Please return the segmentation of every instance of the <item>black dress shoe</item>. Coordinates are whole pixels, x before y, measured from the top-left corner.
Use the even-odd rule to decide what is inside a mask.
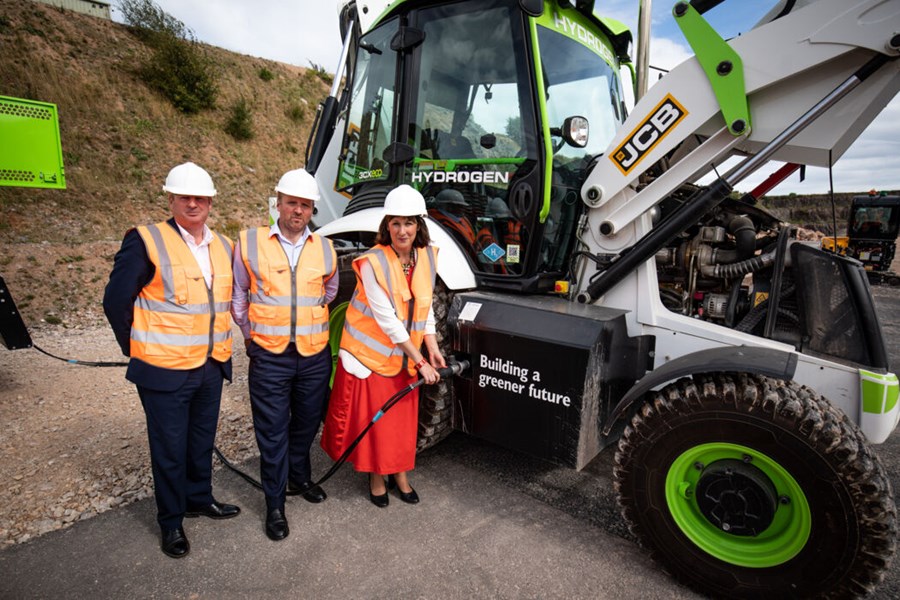
[[[226,519],[236,517],[240,512],[240,508],[235,505],[220,503],[214,500],[212,503],[204,506],[188,508],[184,516],[191,518],[201,516],[208,517],[214,519]]]
[[[381,495],[374,495],[370,490],[369,498],[372,503],[377,506],[381,508],[387,507],[389,504],[389,497],[387,492]]]
[[[172,530],[162,530],[161,543],[162,552],[168,556],[174,558],[181,558],[187,555],[190,550],[190,545],[184,533],[183,528],[179,528]]]
[[[416,489],[411,488],[411,490],[408,494],[403,492],[398,489],[399,496],[402,501],[409,504],[417,504],[420,500],[415,490]]]
[[[323,489],[318,485],[314,485],[312,481],[307,481],[301,484],[297,484],[290,480],[288,480],[286,495],[302,495],[305,500],[312,503],[319,503],[327,499],[327,495]]]
[[[289,536],[289,526],[283,510],[276,508],[268,511],[266,519],[265,530],[267,536],[274,541],[280,541]]]
[[[389,490],[396,487],[401,501],[410,504],[417,504],[420,500],[415,490],[411,486],[411,491],[408,493],[402,492],[399,488],[393,475],[388,476],[388,482],[387,486]]]

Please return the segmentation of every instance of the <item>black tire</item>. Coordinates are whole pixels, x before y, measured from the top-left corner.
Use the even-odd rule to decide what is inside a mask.
[[[805,387],[756,375],[718,374],[677,381],[654,394],[632,419],[620,440],[615,461],[615,485],[623,515],[637,538],[672,575],[699,591],[728,598],[845,597],[870,592],[880,580],[895,550],[896,516],[890,483],[879,460],[868,447],[861,431],[821,396]],[[754,506],[754,510],[738,510],[735,498]],[[767,553],[753,554],[764,546]]]
[[[452,430],[452,380],[441,380],[437,385],[422,386],[419,403],[419,417],[417,451],[422,451],[435,445],[449,435]],[[451,293],[439,279],[435,286],[432,304],[436,323],[436,335],[440,349],[446,360],[450,357],[450,339],[447,318],[450,305]]]

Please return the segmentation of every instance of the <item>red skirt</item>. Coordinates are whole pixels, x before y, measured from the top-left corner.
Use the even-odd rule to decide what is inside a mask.
[[[360,379],[346,372],[339,358],[321,441],[321,447],[335,461],[339,458],[390,397],[415,381],[415,377],[404,372],[393,377],[384,377],[373,372],[367,379]],[[415,467],[415,460],[418,420],[418,387],[402,398],[374,424],[347,459],[358,472],[370,472],[385,475],[409,471]]]

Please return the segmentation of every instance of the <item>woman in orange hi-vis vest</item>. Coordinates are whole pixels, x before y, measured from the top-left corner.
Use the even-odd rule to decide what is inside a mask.
[[[401,185],[387,195],[375,246],[352,263],[358,282],[347,309],[336,374],[322,436],[322,447],[333,460],[337,460],[366,426],[387,399],[415,381],[418,372],[427,384],[437,383],[440,378],[436,369],[447,367],[436,340],[432,300],[435,281],[437,248],[432,246],[425,221],[426,208],[423,196],[409,185]],[[360,442],[348,459],[357,471],[369,473],[370,499],[376,506],[385,507],[389,504],[387,488],[396,485],[401,500],[412,505],[420,500],[408,480],[407,472],[414,468],[418,418],[418,392],[416,388],[385,414]],[[421,353],[423,341],[430,359]]]

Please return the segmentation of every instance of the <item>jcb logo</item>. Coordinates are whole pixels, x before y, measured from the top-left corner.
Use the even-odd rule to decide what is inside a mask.
[[[623,174],[627,174],[681,121],[687,116],[687,112],[671,95],[667,95],[652,112],[611,155],[611,159]]]

